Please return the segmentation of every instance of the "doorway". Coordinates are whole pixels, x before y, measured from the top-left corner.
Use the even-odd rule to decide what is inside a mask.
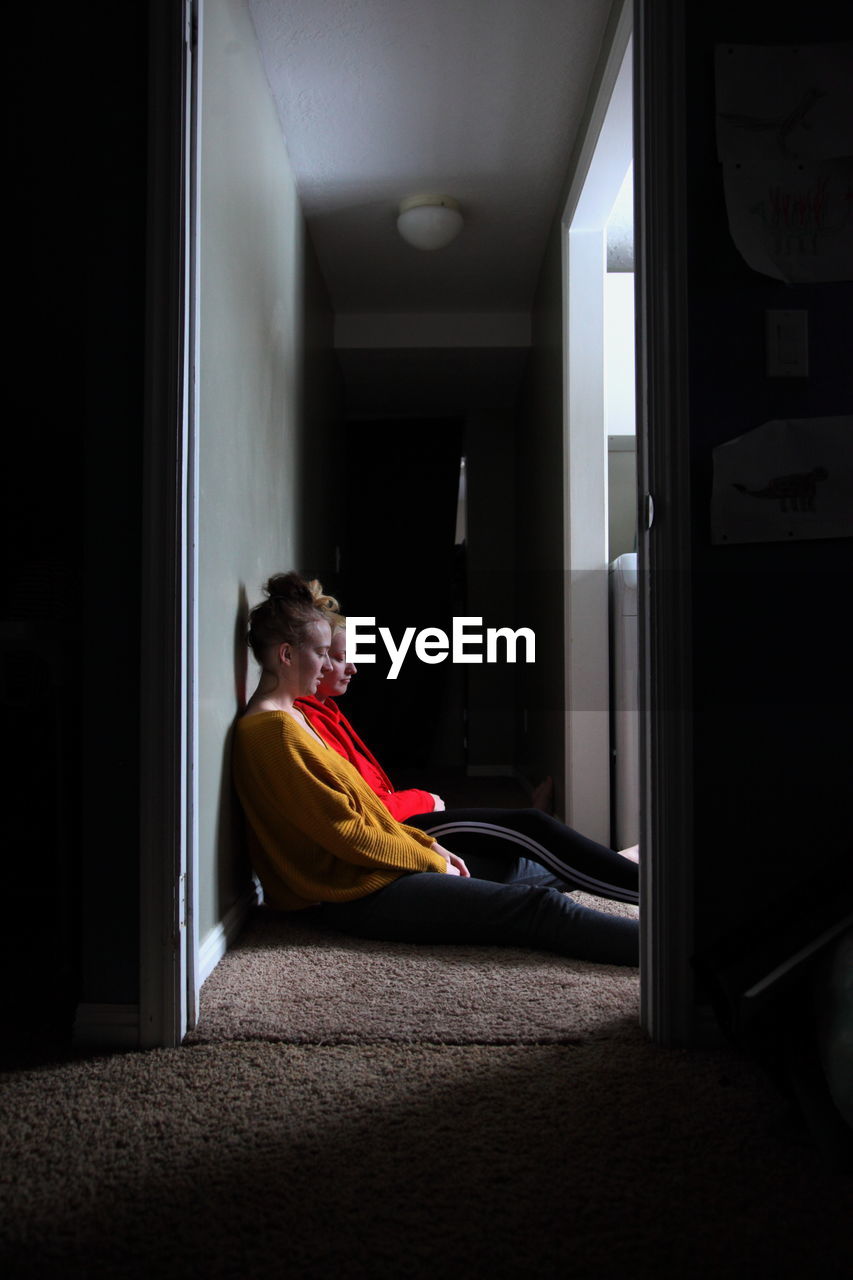
[[[630,452],[623,447],[629,433],[624,421],[618,434],[622,457],[609,464],[608,420],[619,408],[607,385],[620,387],[625,401],[619,413],[633,423],[633,368],[616,372],[612,362],[615,335],[626,326],[612,323],[615,303],[624,289],[608,287],[608,223],[630,184],[633,144],[632,51],[630,15],[623,11],[587,135],[586,155],[582,155],[563,215],[564,294],[567,317],[565,328],[565,510],[566,772],[567,822],[602,843],[612,844],[612,764],[609,574],[613,538],[608,528],[611,491],[607,472],[630,470]],[[636,492],[636,472],[626,485],[630,495]],[[632,221],[627,233],[632,246]]]
[[[690,719],[690,529],[687,388],[684,150],[683,18],[678,5],[625,4],[621,10],[579,155],[563,218],[564,296],[566,301],[564,526],[565,542],[567,804],[570,824],[609,835],[609,667],[606,521],[607,499],[604,419],[603,282],[606,266],[606,223],[633,156],[636,265],[636,433],[639,804],[641,911],[641,1024],[658,1044],[691,1043],[706,1032],[697,1022],[692,970],[692,773]],[[655,504],[665,513],[652,530]]]

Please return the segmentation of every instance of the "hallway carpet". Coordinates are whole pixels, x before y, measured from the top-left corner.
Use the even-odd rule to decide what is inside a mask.
[[[243,933],[204,985],[198,1029],[188,1038],[191,1043],[219,1043],[236,1039],[257,1039],[295,1043],[374,1043],[519,1044],[574,1041],[581,1037],[608,1035],[637,1024],[639,1016],[639,977],[636,969],[571,961],[542,952],[474,946],[417,946],[374,942],[313,928],[297,914],[276,913],[262,906],[254,910]],[[637,907],[576,893],[575,901],[602,911],[637,918]]]
[[[9,1280],[139,1280],[157,1277],[432,1280],[441,1277],[720,1280],[848,1277],[853,1263],[853,1187],[823,1168],[813,1149],[788,1130],[784,1109],[755,1069],[727,1052],[686,1053],[655,1048],[636,1030],[578,1045],[292,1045],[244,1041],[113,1056],[18,1072],[3,1081],[2,1274]]]
[[[185,1047],[18,1065],[0,1077],[0,1270],[5,1280],[413,1280],[788,1280],[839,1280],[853,1273],[853,1181],[829,1169],[789,1106],[757,1066],[731,1049],[669,1050],[650,1044],[638,1025],[636,972],[593,967],[524,952],[389,947],[288,933],[283,919],[257,912],[239,946],[223,961],[204,989],[199,1029]]]

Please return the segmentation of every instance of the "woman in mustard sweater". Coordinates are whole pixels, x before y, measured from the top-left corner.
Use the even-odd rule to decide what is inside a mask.
[[[270,905],[287,911],[313,908],[322,921],[339,930],[370,938],[427,943],[487,944],[534,947],[601,963],[638,964],[638,922],[590,910],[574,902],[554,883],[530,883],[529,876],[515,879],[505,865],[497,874],[488,856],[471,866],[419,828],[396,821],[353,766],[322,740],[296,705],[297,698],[313,696],[329,670],[330,625],[304,580],[293,573],[273,576],[267,585],[267,599],[251,612],[248,641],[261,668],[260,681],[235,729],[233,760],[235,784],[246,817],[251,858]]]

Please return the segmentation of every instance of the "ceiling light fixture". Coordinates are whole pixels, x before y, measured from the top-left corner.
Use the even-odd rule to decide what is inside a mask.
[[[445,195],[417,195],[403,200],[400,205],[397,227],[401,237],[414,247],[424,250],[433,250],[447,246],[461,232],[463,220],[457,200]]]

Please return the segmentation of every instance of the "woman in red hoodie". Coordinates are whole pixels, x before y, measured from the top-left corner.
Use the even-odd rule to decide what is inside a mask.
[[[450,839],[453,849],[470,866],[475,863],[493,880],[508,879],[569,890],[582,890],[611,900],[638,903],[637,848],[616,852],[576,832],[539,809],[497,809],[469,808],[447,811],[439,795],[418,789],[396,791],[384,769],[341,711],[335,699],[345,694],[357,667],[347,660],[345,622],[334,599],[324,594],[319,583],[310,584],[333,629],[328,659],[332,669],[323,675],[315,696],[299,698],[299,707],[321,738],[354,766],[397,821],[420,828],[440,840]]]

